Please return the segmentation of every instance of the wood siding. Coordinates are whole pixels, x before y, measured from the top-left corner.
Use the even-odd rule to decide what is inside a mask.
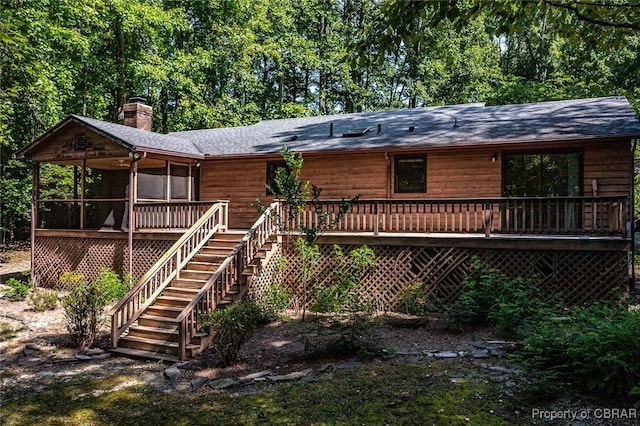
[[[508,152],[542,151],[541,145],[529,144],[512,146],[478,148],[465,148],[412,151],[417,154],[425,154],[427,159],[426,174],[426,193],[394,193],[394,161],[396,153],[373,152],[361,153],[304,154],[303,179],[308,180],[323,189],[322,198],[333,199],[360,194],[362,199],[391,198],[420,199],[502,197],[502,153]],[[265,203],[273,198],[266,195],[266,162],[281,159],[275,155],[252,159],[226,159],[210,160],[203,163],[201,169],[201,200],[230,199],[230,228],[247,228],[257,219],[258,213],[254,203],[258,198]],[[620,141],[609,140],[599,142],[545,143],[544,149],[582,149],[584,154],[583,194],[592,196],[592,181],[597,179],[600,196],[628,195],[630,190],[630,140]]]
[[[56,136],[55,140],[52,140],[40,147],[33,155],[33,160],[38,161],[46,161],[55,163],[62,162],[68,163],[71,160],[78,160],[85,158],[128,157],[129,150],[109,139],[78,124],[74,123],[61,130]],[[84,138],[86,145],[86,149],[79,149],[78,145],[74,146],[76,142],[77,135]]]

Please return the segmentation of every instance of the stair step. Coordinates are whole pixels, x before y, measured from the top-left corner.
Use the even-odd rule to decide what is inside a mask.
[[[212,247],[206,246],[201,249],[200,248],[199,254],[203,254],[207,255],[214,256],[218,259],[222,260],[232,253],[232,248],[228,248]]]
[[[147,338],[134,336],[124,336],[120,338],[118,345],[123,348],[136,349],[156,353],[172,355],[178,355],[179,347],[178,342],[174,342]],[[194,349],[199,349],[199,345],[192,344],[188,344],[186,348],[188,356]]]
[[[185,269],[179,273],[180,277],[180,279],[193,279],[202,280],[206,282],[213,273],[213,271],[197,271],[193,270]]]
[[[217,233],[215,234],[213,239],[218,240],[233,240],[240,241],[248,231],[246,230],[233,230],[231,231],[227,231],[223,233]]]
[[[147,314],[144,314],[138,318],[138,325],[140,326],[155,327],[162,328],[166,330],[170,330],[177,329],[179,325],[175,318],[164,317]]]
[[[187,267],[189,270],[204,271],[214,272],[219,268],[220,264],[221,263],[215,263],[203,261],[201,261],[195,260],[197,261],[192,261],[188,262]]]
[[[170,286],[163,291],[165,296],[181,298],[192,300],[196,296],[200,290],[200,288],[188,288],[176,287]]]
[[[170,329],[148,326],[134,325],[129,328],[128,336],[137,337],[161,341],[165,341],[178,342],[178,329]],[[199,346],[201,337],[207,336],[207,333],[198,332],[191,340],[191,343]]]
[[[165,294],[156,298],[156,306],[176,307],[183,308],[187,306],[191,302],[191,298],[178,297]]]
[[[221,264],[224,260],[226,257],[226,255],[224,256],[213,254],[209,254],[201,252],[198,252],[192,259],[192,261],[199,262],[204,262],[208,263]]]
[[[159,353],[127,348],[118,347],[118,348],[109,350],[113,353],[128,357],[134,358],[151,359],[155,359],[163,361],[172,362],[178,362],[179,360],[177,356],[171,356],[173,355]]]
[[[206,284],[207,280],[194,279],[186,278],[177,278],[171,281],[170,288],[193,289],[200,289]]]
[[[183,308],[174,307],[166,306],[153,305],[148,308],[146,312],[150,315],[155,316],[166,318],[177,318],[180,313],[182,312]]]
[[[207,246],[224,248],[233,249],[239,243],[240,239],[241,238],[235,239],[223,239],[213,238],[215,239],[210,239],[207,244]]]

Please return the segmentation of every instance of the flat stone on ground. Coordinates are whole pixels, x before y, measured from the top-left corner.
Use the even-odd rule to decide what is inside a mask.
[[[231,378],[220,378],[222,379],[213,380],[209,382],[209,387],[213,389],[225,389],[230,387],[236,384],[236,381]]]

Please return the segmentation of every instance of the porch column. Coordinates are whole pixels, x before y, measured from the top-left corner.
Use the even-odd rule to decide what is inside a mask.
[[[37,287],[35,272],[35,232],[38,222],[38,206],[39,194],[40,172],[40,166],[39,162],[34,162],[32,169],[32,192],[31,215],[30,237],[31,251],[30,258],[31,256],[30,278]]]
[[[82,159],[81,176],[80,203],[80,211],[79,226],[82,231],[85,227],[85,203],[86,181],[86,159],[84,158]]]
[[[128,228],[128,271],[129,275],[133,275],[133,235],[135,227],[134,204],[136,197],[136,188],[137,184],[136,180],[137,170],[137,162],[135,159],[131,162],[129,179],[128,202],[128,221],[129,219]]]

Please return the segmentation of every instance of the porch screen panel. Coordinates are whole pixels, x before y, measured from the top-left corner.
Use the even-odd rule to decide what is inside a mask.
[[[167,187],[166,168],[155,168],[153,169],[143,169],[139,170],[137,180],[138,178],[137,198],[144,200],[166,200],[167,196]]]
[[[189,200],[189,166],[171,165],[170,168],[170,200]]]

